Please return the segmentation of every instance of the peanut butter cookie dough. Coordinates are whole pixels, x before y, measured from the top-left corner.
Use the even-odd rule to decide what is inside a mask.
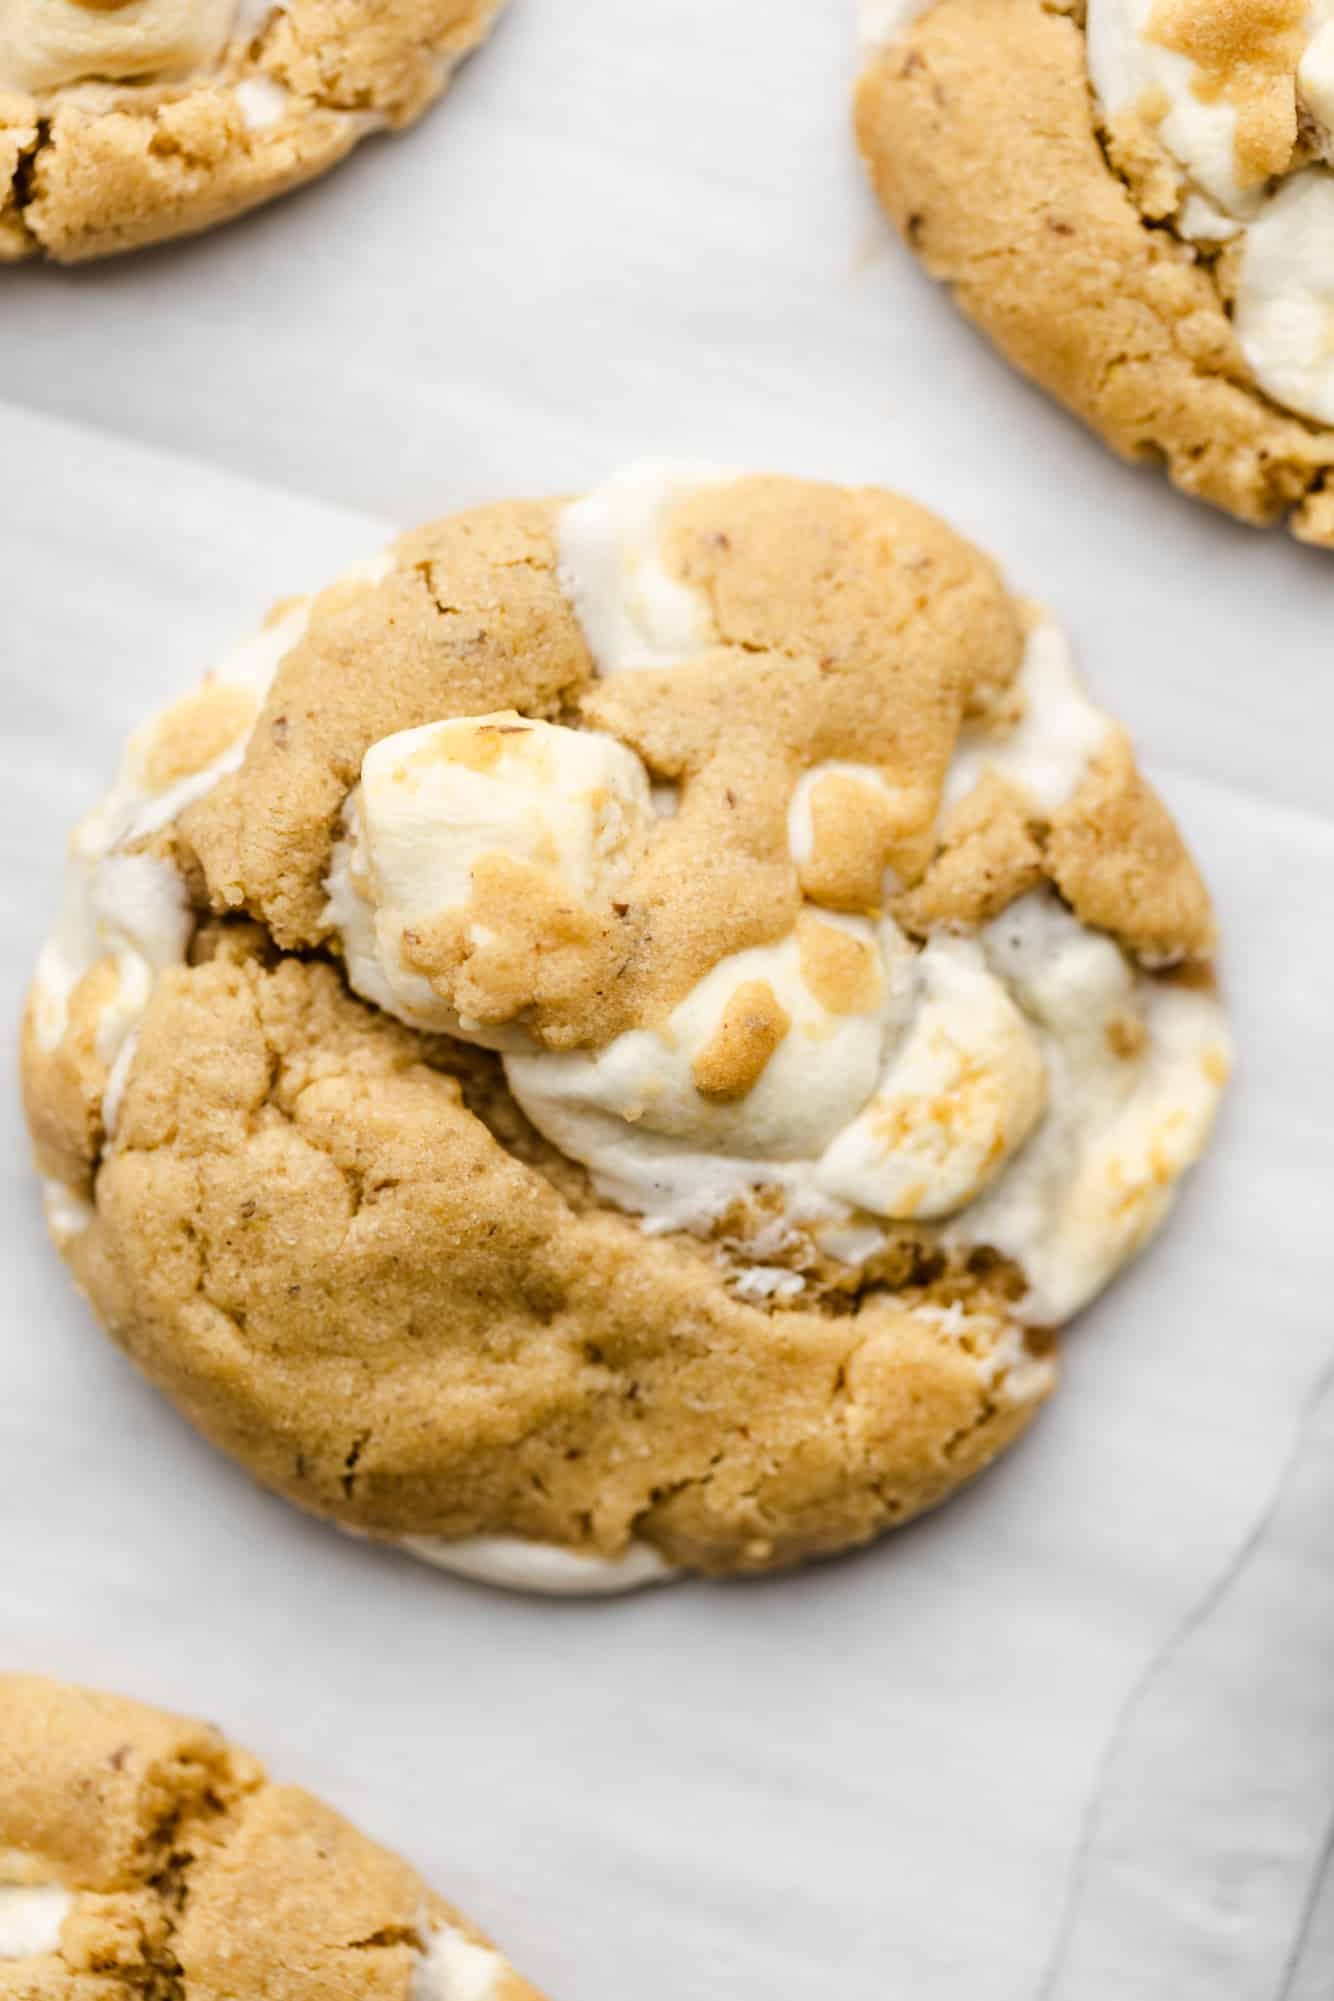
[[[67,909],[39,964],[23,1034],[26,1098],[54,1236],[113,1336],[209,1437],[292,1501],[459,1570],[547,1590],[615,1590],[687,1570],[762,1570],[859,1543],[945,1498],[1021,1432],[1052,1383],[1051,1336],[1146,1240],[1205,1141],[1228,1064],[1206,890],[1121,730],[1083,694],[1059,628],[1009,595],[993,565],[921,509],[883,492],[645,466],[576,501],[488,506],[419,530],[309,602],[293,602],[131,741],[114,789],[74,835]]]
[[[1130,459],[1160,458],[1178,487],[1254,524],[1286,517],[1294,535],[1328,548],[1334,536],[1334,6],[1320,0],[1057,0],[873,0],[862,13],[868,60],[856,94],[856,135],[878,197],[910,246],[1008,357]]]
[[[369,132],[409,125],[439,95],[459,61],[482,39],[504,0],[0,0],[0,262],[41,255],[72,262],[203,230],[294,187],[331,167]]]
[[[261,1765],[214,1729],[119,1698],[30,1676],[0,1676],[0,2001],[385,2001],[541,2001],[468,1921],[431,1892],[408,1864],[373,1843],[315,1797],[270,1781]]]

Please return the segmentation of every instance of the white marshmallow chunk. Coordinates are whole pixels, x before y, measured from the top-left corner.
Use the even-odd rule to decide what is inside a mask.
[[[184,958],[192,926],[181,875],[168,860],[124,851],[162,829],[240,765],[258,708],[284,656],[303,634],[310,614],[304,601],[269,626],[222,654],[203,682],[244,689],[254,698],[248,716],[229,744],[201,769],[161,787],[152,784],[148,765],[155,740],[172,716],[175,704],[141,726],[129,740],[114,784],[73,833],[64,899],[56,929],[39,954],[34,993],[35,1020],[39,1046],[51,1051],[65,1033],[70,995],[83,977],[104,957],[115,957],[119,982],[98,1026],[97,1046],[100,1059],[110,1066],[142,1016],[156,973]]]
[[[1076,793],[1091,761],[1113,728],[1110,718],[1087,698],[1073,664],[1067,636],[1055,625],[1042,624],[1030,633],[1015,687],[1023,705],[1020,719],[1008,736],[1000,737],[967,726],[961,731],[945,781],[943,803],[946,810],[963,800],[989,770],[1025,789],[1048,812],[1056,811]]]
[[[505,1060],[510,1087],[530,1120],[560,1149],[585,1164],[625,1207],[653,1211],[669,1184],[668,1209],[694,1192],[701,1217],[718,1212],[747,1187],[785,1181],[782,1165],[815,1158],[866,1101],[879,1074],[887,1026],[907,1003],[911,955],[891,925],[879,936],[866,922],[823,915],[810,921],[846,933],[866,951],[874,974],[863,1005],[853,1012],[833,1012],[807,984],[799,936],[734,954],[718,963],[676,1008],[662,1030],[631,1030],[598,1052],[509,1053]],[[696,1086],[697,1063],[714,1042],[731,1001],[762,984],[787,1022],[752,1088],[736,1099],[707,1098]]]
[[[1334,5],[1325,0],[1311,9],[1311,19],[1320,21],[1303,53],[1297,69],[1297,85],[1301,101],[1312,116],[1328,132],[1334,132]]]
[[[1236,153],[1237,112],[1226,99],[1205,99],[1197,93],[1198,70],[1188,57],[1152,38],[1149,31],[1156,0],[1088,0],[1086,42],[1090,79],[1109,120],[1124,112],[1137,113],[1153,125],[1164,148],[1178,162],[1189,181],[1227,215],[1243,218],[1255,213],[1262,195],[1259,189],[1244,187],[1238,176]]]
[[[215,65],[233,29],[237,0],[131,0],[113,7],[87,5],[83,0],[0,0],[0,89],[40,94],[85,80],[130,81],[151,78],[175,80]]]
[[[270,78],[262,75],[242,78],[233,88],[233,95],[248,131],[260,131],[270,128],[284,116],[290,101],[288,92]]]
[[[1326,169],[1312,168],[1285,182],[1245,233],[1236,278],[1234,325],[1240,345],[1262,389],[1288,407],[1325,422],[1334,422],[1334,179]]]
[[[553,1597],[612,1596],[670,1581],[678,1572],[649,1544],[633,1540],[619,1557],[607,1558],[507,1535],[479,1535],[455,1540],[421,1536],[399,1538],[399,1546],[418,1559],[476,1582]]]
[[[1024,1312],[1038,1323],[1059,1324],[1089,1300],[1154,1229],[1165,1213],[1179,1178],[1202,1152],[1230,1064],[1230,1042],[1220,1003],[1213,994],[1136,977],[1110,938],[1086,930],[1054,897],[1035,894],[1020,900],[983,930],[987,958],[1039,1029],[1049,1080],[1047,1111],[1005,1173],[945,1230],[945,1242],[963,1246],[987,1244],[1014,1258],[1030,1282]],[[1124,1054],[1126,1033],[1143,1043],[1138,1053]]]
[[[325,919],[340,934],[353,990],[414,1026],[501,1045],[515,1040],[515,1032],[462,1021],[449,1003],[403,959],[404,933],[466,910],[473,895],[473,869],[484,857],[499,855],[549,871],[555,891],[591,908],[603,908],[627,886],[653,816],[646,771],[635,754],[608,735],[529,720],[508,711],[430,724],[389,736],[371,746],[363,761],[361,783],[344,813],[347,837],[334,849]]]
[[[941,937],[928,943],[917,962],[923,997],[908,1031],[894,1050],[866,1109],[837,1136],[818,1166],[819,1187],[862,1209],[897,1221],[936,1219],[953,1213],[977,1197],[1030,1132],[1045,1103],[1045,1072],[1036,1037],[1001,983],[988,971],[981,949],[973,940]]]
[[[61,909],[53,933],[39,952],[32,993],[33,1025],[39,1049],[51,1054],[65,1035],[73,992],[98,964],[111,959],[116,976],[94,1026],[94,1051],[109,1071],[100,1106],[106,1142],[113,1141],[140,1026],[158,974],[185,960],[194,924],[182,876],[171,860],[131,850],[171,822],[241,764],[261,704],[284,656],[305,632],[309,617],[309,601],[300,601],[278,619],[221,655],[201,685],[242,689],[251,699],[239,706],[232,738],[200,768],[162,784],[153,775],[153,751],[183,704],[175,704],[148,720],[129,740],[114,784],[73,833]],[[85,1227],[93,1212],[82,1195],[49,1181],[44,1190],[47,1221],[58,1244],[68,1242]],[[199,699],[197,689],[183,703]]]
[[[460,1929],[446,1922],[432,1920],[427,1944],[413,1971],[409,2001],[498,2001],[509,1972],[505,1962],[496,1951],[470,1940]]]
[[[53,1953],[59,1949],[61,1928],[75,1900],[70,1892],[56,1885],[0,1885],[0,1963]]]
[[[648,463],[630,466],[563,510],[557,527],[561,585],[573,607],[598,670],[603,674],[630,669],[674,667],[710,645],[714,627],[703,596],[670,575],[662,559],[661,538],[664,522],[673,505],[701,486],[726,482],[736,476],[716,468]]]

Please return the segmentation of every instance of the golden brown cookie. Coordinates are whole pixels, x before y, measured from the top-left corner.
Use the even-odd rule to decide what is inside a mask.
[[[372,1842],[314,1796],[271,1782],[256,1759],[230,1745],[217,1729],[104,1694],[28,1675],[0,1675],[0,2001],[361,2001],[541,2001],[480,1933],[431,1891],[408,1864]]]
[[[1334,347],[1334,174],[1334,36],[1321,13],[1284,0],[1087,0],[950,0],[866,8],[868,60],[856,93],[855,132],[877,195],[909,246],[1010,359],[1130,459],[1159,459],[1182,489],[1255,524],[1286,517],[1294,535],[1326,547],[1334,543]]]
[[[371,132],[405,127],[442,92],[459,61],[482,39],[504,0],[0,0],[0,261],[43,255],[70,263],[209,228],[320,174]]]
[[[458,1569],[547,1590],[611,1590],[688,1570],[762,1570],[858,1543],[942,1500],[1023,1430],[1052,1382],[1051,1335],[1145,1241],[1205,1140],[1228,1062],[1209,966],[1214,924],[1200,877],[1120,730],[1082,691],[1060,631],[938,520],[886,492],[640,467],[581,500],[488,506],[420,529],[313,600],[294,602],[132,740],[114,789],[74,836],[69,903],[38,968],[23,1034],[25,1095],[55,1238],[113,1336],[210,1438],[300,1505]]]

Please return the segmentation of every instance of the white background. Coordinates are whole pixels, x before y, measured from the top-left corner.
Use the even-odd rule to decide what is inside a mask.
[[[1130,723],[1217,890],[1241,1063],[1218,1145],[1160,1244],[1071,1334],[1065,1388],[1030,1440],[957,1504],[862,1556],[762,1586],[687,1586],[609,1605],[565,1606],[508,1599],[354,1545],[262,1494],[197,1440],[97,1333],[44,1238],[16,1107],[4,1101],[0,1371],[0,1658],[207,1715],[416,1861],[560,2001],[772,2001],[807,1994],[890,2001],[1326,2001],[1334,1975],[1334,1223],[1332,558],[1230,525],[1122,466],[1005,370],[900,253],[863,187],[846,126],[854,36],[835,0],[516,0],[498,32],[416,133],[369,146],[320,186],[195,243],[73,272],[28,268],[0,276],[0,585],[6,772],[0,807],[3,1014],[8,1030],[56,895],[64,831],[104,782],[130,723],[190,680],[277,595],[313,586],[397,526],[489,497],[580,487],[646,450],[902,486],[949,515],[1069,621],[1094,689]]]

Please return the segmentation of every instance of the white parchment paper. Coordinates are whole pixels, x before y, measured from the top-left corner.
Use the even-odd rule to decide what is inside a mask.
[[[768,2001],[805,1994],[888,2001],[1325,2001],[1334,1986],[1334,955],[1333,560],[1230,525],[1119,465],[1004,368],[907,262],[863,190],[847,133],[852,24],[834,0],[516,0],[494,40],[415,134],[370,147],[319,187],[205,240],[97,268],[0,274],[0,673],[6,754],[0,797],[0,1011],[9,1033],[57,892],[64,833],[107,776],[129,724],[192,677],[274,597],[314,585],[397,526],[491,496],[577,488],[643,451],[899,485],[946,513],[1067,619],[1096,692],[1127,721],[1205,864],[1221,907],[1241,1066],[1217,1146],[1160,1243],[1071,1334],[1065,1388],[1030,1440],[957,1504],[862,1556],[767,1585],[680,1588],[618,1603],[570,1607],[504,1598],[353,1544],[269,1499],[199,1442],[99,1335],[44,1238],[16,1104],[5,1097],[0,1214],[0,1658],[207,1715],[411,1856],[561,2001]]]

